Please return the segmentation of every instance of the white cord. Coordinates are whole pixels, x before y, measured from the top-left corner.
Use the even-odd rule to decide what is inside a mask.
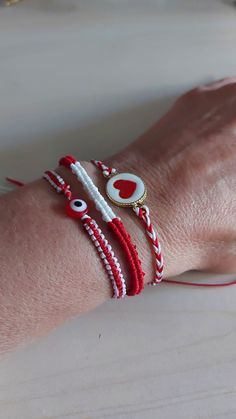
[[[75,163],[71,163],[71,168],[72,172],[76,175],[78,180],[81,182],[95,204],[97,209],[100,211],[105,222],[110,222],[115,218],[117,218],[116,214],[113,211],[100,193],[98,189],[94,184],[92,180],[89,176],[86,171],[78,161]]]
[[[84,227],[90,238],[93,242],[104,265],[108,275],[111,281],[114,293],[112,297],[117,298],[119,295],[119,290],[118,290],[111,266],[107,259],[105,254],[100,246],[99,242],[96,238],[93,231],[87,223],[85,222],[86,218],[90,219],[104,245],[107,249],[118,272],[119,272],[119,276],[122,286],[122,299],[126,294],[126,285],[124,277],[121,270],[120,265],[117,258],[116,258],[113,250],[107,239],[105,237],[95,220],[92,219],[89,215],[85,214],[81,219],[83,222]],[[63,190],[55,181],[50,175],[54,176],[62,187],[66,184],[63,179],[59,174],[54,171],[49,171],[45,172],[43,176],[58,193],[64,192]]]

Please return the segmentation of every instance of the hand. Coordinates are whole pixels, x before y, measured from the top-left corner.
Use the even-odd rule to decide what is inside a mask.
[[[150,207],[157,229],[160,233],[165,261],[165,276],[175,275],[191,269],[205,270],[228,273],[236,272],[236,134],[236,78],[222,80],[207,86],[196,88],[181,96],[167,114],[139,139],[120,154],[113,157],[113,165],[140,175],[145,181],[148,187],[148,197],[147,202]],[[150,249],[146,246],[143,257],[150,263]]]
[[[147,203],[151,211],[153,222],[160,235],[165,264],[164,277],[178,274],[190,269],[209,270],[228,273],[236,271],[236,198],[236,79],[228,79],[208,86],[197,88],[182,96],[162,119],[126,150],[110,159],[109,163],[121,171],[130,171],[141,176],[149,188]],[[64,217],[64,199],[49,188],[42,179],[1,198],[0,213],[0,326],[0,353],[31,337],[41,335],[70,317],[93,308],[111,296],[111,288],[87,238],[78,232],[78,228],[71,219]],[[152,278],[154,270],[153,256],[139,221],[129,209],[116,208],[116,213],[121,215],[138,248],[148,283]],[[97,184],[104,192],[104,179],[91,164],[83,162]],[[65,169],[65,179],[70,181],[74,189],[83,196],[82,188],[78,191],[78,184]]]

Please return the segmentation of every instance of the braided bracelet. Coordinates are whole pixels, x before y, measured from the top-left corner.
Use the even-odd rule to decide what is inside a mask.
[[[135,175],[130,173],[118,173],[115,168],[107,167],[102,161],[94,160],[90,160],[103,174],[108,180],[106,187],[106,192],[108,197],[115,205],[123,207],[132,207],[136,215],[141,219],[143,223],[154,253],[156,266],[155,273],[155,277],[150,284],[155,285],[162,281],[163,277],[163,258],[159,241],[158,236],[151,222],[149,212],[149,208],[145,205],[143,205],[145,199],[147,195],[146,187],[142,179]]]
[[[120,298],[126,296],[126,285],[118,260],[115,256],[111,246],[106,239],[104,235],[94,219],[91,218],[88,214],[88,208],[86,202],[80,199],[72,197],[72,193],[70,187],[56,171],[46,171],[43,176],[58,193],[63,193],[67,199],[66,212],[69,217],[81,220],[85,229],[93,243],[103,263],[113,287],[113,298]]]
[[[125,253],[129,265],[131,278],[131,288],[127,291],[127,295],[132,296],[140,293],[144,286],[144,274],[138,254],[135,246],[132,242],[130,236],[127,232],[123,224],[113,211],[92,181],[86,171],[78,161],[72,156],[67,156],[60,159],[59,164],[69,168],[76,176],[94,202],[96,207],[101,213],[104,220],[115,235]]]

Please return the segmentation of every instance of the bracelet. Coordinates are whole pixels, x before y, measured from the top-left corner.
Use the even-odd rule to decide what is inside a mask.
[[[50,171],[52,172],[48,171],[44,173],[44,178],[48,180],[51,184],[59,193],[62,192],[67,196],[67,193],[69,201],[71,199],[71,195],[70,186],[66,184],[60,176],[56,172]],[[164,282],[168,284],[192,286],[197,287],[225,287],[229,286],[236,285],[236,280],[231,281],[222,283],[201,283],[189,281],[179,280],[163,279]],[[115,169],[111,169],[106,166],[100,161],[93,160],[92,163],[99,167],[102,171],[106,172],[104,177],[108,177],[112,174],[116,174],[117,173]],[[6,180],[12,184],[17,185],[15,186],[21,187],[26,184],[18,180],[12,178],[6,177]],[[111,252],[112,256],[114,256],[114,254],[111,247],[105,239],[104,241],[107,247]],[[120,298],[118,294],[118,289],[115,282],[114,286],[116,290],[116,296],[114,290],[114,297]],[[94,224],[100,234],[102,235],[101,231],[94,220]],[[2,187],[2,192],[9,192],[8,188]],[[120,267],[118,263],[116,263],[118,272],[121,272]],[[92,241],[96,241],[96,237],[93,237]],[[0,187],[0,194],[1,192],[1,185]],[[53,173],[54,175],[54,182],[53,179]],[[114,282],[113,278],[112,285]],[[49,177],[49,172],[51,174]],[[92,233],[88,233],[91,235]],[[85,229],[88,230],[88,228]],[[163,267],[163,261],[162,264]]]
[[[125,253],[129,266],[131,278],[131,289],[127,293],[128,296],[132,296],[140,293],[144,287],[144,273],[142,269],[141,262],[138,255],[136,247],[132,242],[130,236],[127,232],[121,220],[116,215],[101,194],[81,164],[72,156],[66,156],[60,159],[59,164],[68,168],[75,174],[77,178],[82,184],[84,188],[94,202],[97,209],[102,215],[103,220],[105,221],[116,237]]]
[[[85,201],[81,199],[73,197],[71,192],[70,185],[66,183],[60,175],[54,171],[46,171],[43,176],[58,193],[63,193],[67,199],[66,212],[69,217],[81,220],[85,229],[93,243],[105,268],[113,287],[113,298],[123,298],[126,294],[126,285],[118,260],[115,256],[111,246],[98,226],[95,220],[88,215],[88,207]]]
[[[155,263],[156,267],[155,272],[155,277],[151,283],[153,286],[161,282],[163,278],[163,259],[160,242],[157,233],[152,224],[149,213],[149,208],[145,205],[143,205],[145,199],[147,195],[147,190],[145,185],[141,178],[131,173],[118,173],[115,168],[107,167],[102,161],[94,160],[90,160],[103,174],[108,180],[106,187],[106,194],[113,204],[123,207],[132,207],[135,213],[143,222],[147,235],[152,247],[155,258]]]

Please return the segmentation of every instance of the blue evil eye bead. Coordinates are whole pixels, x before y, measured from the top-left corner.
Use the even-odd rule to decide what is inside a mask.
[[[80,199],[74,199],[70,201],[69,201],[66,206],[66,212],[69,217],[77,219],[81,219],[88,211],[88,208],[86,202]]]

